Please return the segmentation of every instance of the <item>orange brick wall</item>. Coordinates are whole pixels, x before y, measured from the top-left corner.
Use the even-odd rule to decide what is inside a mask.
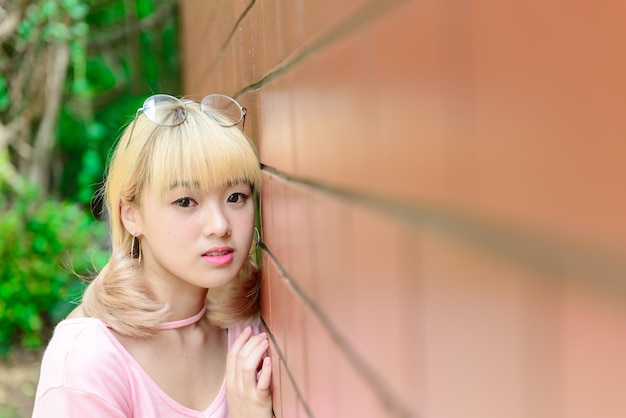
[[[264,168],[261,204],[264,248],[262,313],[273,339],[275,409],[276,417],[391,417],[494,418],[625,417],[626,411],[626,7],[624,1],[486,0],[449,1],[345,0],[183,0],[181,4],[185,94],[200,96],[214,91],[235,96],[249,109],[246,131],[257,143]]]

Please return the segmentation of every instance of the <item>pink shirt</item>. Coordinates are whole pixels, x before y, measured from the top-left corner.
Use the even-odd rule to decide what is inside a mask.
[[[37,390],[33,417],[96,418],[147,417],[151,418],[198,417],[229,418],[224,381],[216,398],[206,410],[198,411],[182,406],[164,393],[121,344],[101,320],[93,318],[76,318],[62,321],[57,327],[43,358],[40,379]],[[228,329],[228,339],[229,347],[241,331],[240,327]]]

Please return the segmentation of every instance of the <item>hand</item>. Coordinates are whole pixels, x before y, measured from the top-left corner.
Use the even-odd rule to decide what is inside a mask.
[[[226,387],[228,404],[231,418],[267,418],[272,417],[272,400],[270,391],[271,373],[271,358],[264,356],[269,344],[267,334],[263,333],[253,336],[250,327],[246,327],[233,343],[228,353],[226,369]]]

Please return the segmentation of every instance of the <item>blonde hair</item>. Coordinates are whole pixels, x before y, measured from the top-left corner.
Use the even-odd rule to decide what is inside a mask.
[[[260,167],[255,148],[238,127],[223,127],[201,111],[197,103],[187,103],[187,119],[177,126],[159,126],[141,114],[127,127],[115,149],[108,167],[107,177],[102,192],[109,218],[112,252],[108,263],[87,287],[82,300],[83,310],[87,316],[100,318],[118,333],[131,336],[144,337],[155,334],[157,325],[168,319],[168,307],[157,301],[136,279],[138,261],[130,256],[133,237],[123,226],[120,216],[120,204],[125,201],[138,208],[141,204],[141,193],[148,184],[163,194],[174,184],[187,184],[193,189],[204,191],[235,183],[248,183],[254,192],[260,188]],[[235,279],[223,287],[209,290],[207,316],[212,323],[223,328],[252,319],[258,314],[259,286],[258,269],[250,258]],[[164,111],[175,113],[171,108]]]

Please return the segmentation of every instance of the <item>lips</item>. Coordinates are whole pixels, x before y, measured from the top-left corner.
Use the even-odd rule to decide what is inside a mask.
[[[229,264],[233,260],[234,256],[234,250],[229,247],[215,247],[217,248],[212,248],[203,254],[202,258],[209,263],[217,266]]]
[[[231,251],[226,250],[224,251],[214,251],[208,252],[204,255],[209,256],[219,256],[226,255],[226,254]]]

